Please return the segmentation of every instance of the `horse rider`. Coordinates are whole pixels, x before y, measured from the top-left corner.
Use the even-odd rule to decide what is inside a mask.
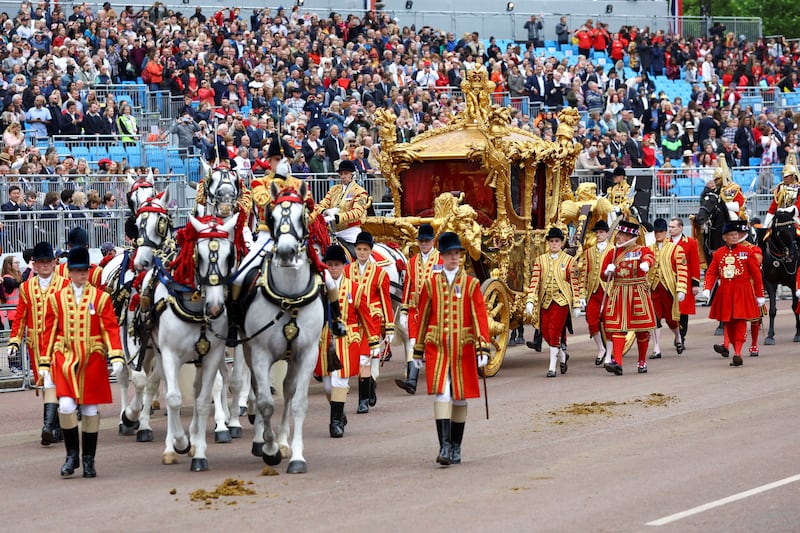
[[[359,375],[361,346],[372,323],[370,319],[371,313],[369,298],[362,292],[358,301],[353,298],[360,295],[354,290],[353,281],[344,274],[347,258],[343,247],[334,244],[328,247],[322,260],[327,266],[331,276],[338,288],[339,304],[347,331],[345,335],[333,338],[328,327],[324,328],[320,345],[320,354],[315,375],[322,375],[325,388],[329,391],[330,407],[329,433],[331,438],[341,438],[344,434],[344,428],[347,422],[344,412],[345,401],[349,390],[349,378]]]
[[[8,358],[12,359],[18,356],[23,338],[25,336],[34,382],[43,382],[44,422],[41,432],[41,444],[45,446],[61,440],[61,430],[58,422],[57,409],[57,401],[55,385],[49,375],[43,378],[38,371],[42,357],[47,356],[43,351],[43,342],[42,335],[44,330],[48,298],[68,284],[67,280],[55,273],[56,261],[52,246],[47,242],[39,242],[34,247],[32,259],[36,273],[23,283],[20,287],[15,319],[12,324],[8,346]]]
[[[577,260],[562,250],[565,238],[563,231],[556,227],[551,227],[546,236],[549,251],[537,257],[534,263],[531,280],[528,288],[525,312],[532,320],[534,327],[541,330],[544,341],[550,346],[550,363],[546,377],[551,378],[556,377],[556,361],[560,362],[560,373],[565,374],[568,369],[568,355],[562,348],[562,336],[571,309],[575,308],[576,316],[581,308],[586,306],[585,300],[580,300],[578,283]]]
[[[790,213],[794,219],[798,237],[800,238],[800,218],[797,217],[800,212],[800,174],[797,165],[794,153],[790,151],[787,156],[785,164],[782,171],[783,181],[776,188],[773,195],[773,199],[763,223],[763,227],[768,229],[764,239],[769,238],[770,229],[774,218],[778,211],[783,212]]]
[[[369,310],[369,315],[361,317],[363,321],[361,330],[359,395],[358,414],[369,413],[369,407],[377,404],[376,385],[381,359],[381,331],[385,333],[384,341],[387,347],[392,342],[394,334],[394,321],[393,310],[390,294],[390,280],[386,272],[371,259],[374,244],[373,235],[363,230],[355,239],[356,261],[347,265],[344,273],[351,285],[351,291],[346,295],[348,302],[360,308]]]
[[[611,337],[613,352],[613,360],[603,366],[607,371],[616,375],[623,375],[622,362],[627,332],[632,331],[636,333],[638,352],[637,373],[647,373],[646,359],[649,341],[649,332],[655,328],[656,324],[655,312],[650,295],[647,274],[656,259],[650,249],[637,243],[640,230],[640,225],[623,219],[618,224],[614,250],[605,256],[602,266],[603,278],[607,283],[607,293],[603,313],[603,320],[606,333]]]
[[[631,185],[627,183],[625,168],[620,165],[614,168],[612,176],[613,184],[607,191],[607,198],[614,208],[613,214],[615,219],[622,215],[627,220],[631,215],[632,198],[630,196]]]
[[[711,289],[719,279],[719,285],[711,304],[709,318],[721,321],[726,331],[725,339],[722,344],[714,344],[714,351],[727,358],[730,354],[728,342],[733,344],[734,355],[730,366],[742,366],[741,349],[746,339],[746,322],[760,317],[760,307],[765,304],[764,289],[758,256],[748,247],[743,246],[739,241],[741,225],[737,222],[730,222],[725,224],[723,231],[724,246],[716,250],[706,271],[703,294],[707,299],[711,297]]]
[[[683,353],[684,347],[679,327],[680,315],[680,305],[686,298],[689,286],[687,265],[685,255],[682,247],[667,239],[668,223],[664,218],[658,218],[653,223],[655,242],[648,247],[654,254],[654,261],[647,275],[649,283],[651,296],[657,320],[664,320],[674,336],[674,345],[679,356]],[[654,329],[654,343],[653,352],[649,359],[658,359],[662,358],[660,343],[661,332],[658,325]]]
[[[337,238],[346,243],[352,243],[361,230],[361,225],[366,217],[370,201],[368,192],[354,181],[355,165],[351,160],[342,160],[339,165],[338,172],[341,183],[331,187],[324,198],[316,206],[315,213],[321,213],[329,224],[333,224],[334,232]]]
[[[594,341],[597,347],[597,355],[594,363],[598,366],[602,364],[607,350],[601,330],[601,315],[605,294],[606,283],[601,277],[601,267],[604,257],[612,249],[608,245],[609,227],[605,220],[598,220],[592,228],[595,238],[595,244],[583,251],[582,264],[580,270],[580,300],[586,301],[585,314],[590,336]]]
[[[410,258],[408,270],[409,274],[405,282],[402,301],[399,311],[399,321],[405,323],[405,330],[409,332],[412,322],[417,322],[419,318],[418,303],[423,284],[442,268],[442,260],[438,251],[434,247],[434,241],[435,235],[433,226],[426,223],[419,226],[417,241],[419,252]],[[395,383],[409,394],[415,394],[417,385],[419,371],[413,363],[413,346],[411,352],[406,354],[406,379],[396,378]]]
[[[112,363],[112,373],[117,376],[123,367],[124,359],[117,320],[110,297],[107,293],[88,283],[90,266],[88,249],[76,246],[68,254],[69,283],[49,296],[43,340],[44,350],[41,355],[40,372],[45,382],[52,379],[58,399],[58,413],[67,453],[61,472],[62,477],[70,477],[83,462],[83,478],[96,478],[94,462],[100,423],[98,404],[113,403],[108,375],[107,358]],[[77,405],[82,406],[81,440],[79,444]]]
[[[84,228],[75,226],[69,231],[66,245],[67,251],[77,247],[82,247],[88,250],[89,246],[89,240],[87,231]],[[89,283],[98,288],[102,287],[102,268],[95,264],[91,264],[89,272]],[[57,270],[57,274],[64,279],[68,278],[68,266],[66,262],[58,264]]]
[[[758,317],[750,320],[750,327],[751,345],[749,349],[749,357],[759,357],[759,350],[758,341],[763,317],[768,313],[766,303],[760,307],[760,313]],[[751,243],[748,239],[750,235],[750,229],[746,221],[739,221],[739,244],[749,249],[756,257],[760,269],[763,262],[763,251],[758,245]],[[762,280],[763,278],[763,269],[762,271]]]
[[[696,297],[700,290],[700,264],[698,242],[694,238],[683,235],[684,222],[681,218],[676,217],[671,219],[668,224],[668,232],[670,240],[676,245],[682,248],[686,261],[687,273],[689,277],[691,286],[691,290],[687,291],[686,295],[683,301],[679,302],[680,317],[679,324],[681,336],[681,341],[685,348],[689,315],[696,315]]]
[[[424,282],[419,298],[419,319],[409,324],[411,342],[414,346],[414,364],[418,370],[426,366],[428,395],[434,395],[434,414],[440,449],[435,462],[443,466],[461,463],[461,448],[467,413],[467,399],[480,397],[478,369],[487,366],[489,359],[488,341],[490,334],[487,311],[478,280],[467,274],[461,265],[464,249],[457,234],[445,231],[439,238],[438,249],[443,261],[443,269]]]
[[[729,170],[725,157],[719,158],[719,166],[714,173],[714,181],[720,196],[720,200],[724,205],[727,211],[727,220],[731,221],[747,219],[745,207],[746,199],[741,189],[740,185],[732,181],[730,169]]]

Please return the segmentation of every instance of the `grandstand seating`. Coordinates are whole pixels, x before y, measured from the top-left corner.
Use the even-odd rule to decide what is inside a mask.
[[[140,146],[130,146],[125,149],[127,156],[128,163],[130,167],[138,167],[142,166],[142,154]]]

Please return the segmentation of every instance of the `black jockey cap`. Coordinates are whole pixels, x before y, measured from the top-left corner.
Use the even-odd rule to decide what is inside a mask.
[[[88,248],[89,245],[88,234],[84,228],[80,227],[75,227],[70,230],[68,234],[67,245],[71,247],[83,247]]]
[[[659,218],[654,220],[653,225],[653,231],[658,232],[666,232],[668,229],[668,224],[666,220],[662,218]]]
[[[546,240],[548,241],[551,239],[558,239],[562,241],[565,239],[563,231],[559,228],[555,227],[551,227],[548,232],[546,236]]]
[[[328,247],[325,253],[323,258],[323,262],[334,261],[338,261],[343,263],[347,263],[347,258],[344,249],[339,245],[334,244]]]
[[[67,269],[88,269],[90,266],[90,258],[88,249],[84,247],[77,247],[70,249],[67,258]]]
[[[279,138],[278,133],[274,132],[271,135],[271,140],[267,152],[267,158],[269,159],[275,157],[285,157],[291,160],[294,156],[294,150],[288,142]]]
[[[32,260],[39,261],[54,260],[55,257],[52,245],[48,242],[43,241],[36,244],[33,249]]]
[[[434,239],[435,235],[434,229],[431,224],[424,223],[419,226],[418,230],[418,234],[417,241],[430,241]]]
[[[626,174],[624,169],[625,168],[620,165],[616,167],[615,168],[613,172],[613,176],[626,176]]]
[[[459,237],[456,233],[452,232],[444,232],[439,238],[438,245],[438,249],[440,253],[445,253],[452,250],[464,250]]]
[[[337,172],[349,171],[350,172],[355,173],[356,169],[353,161],[349,160],[341,160]]]
[[[362,244],[366,244],[370,246],[370,248],[374,247],[374,241],[373,237],[371,233],[365,231],[361,231],[358,235],[355,241],[355,245]]]
[[[606,231],[606,232],[610,231],[610,229],[608,223],[604,220],[599,220],[599,221],[595,223],[592,229],[592,231],[596,232],[599,231]]]
[[[738,221],[733,221],[729,222],[726,222],[724,226],[723,225],[722,235],[732,232],[737,232],[741,231],[741,223]]]

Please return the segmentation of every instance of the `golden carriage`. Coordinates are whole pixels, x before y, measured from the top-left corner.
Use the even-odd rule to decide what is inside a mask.
[[[575,109],[565,109],[559,115],[559,124],[554,141],[547,141],[524,130],[510,126],[512,109],[491,104],[493,85],[482,65],[478,65],[462,84],[466,108],[449,125],[416,136],[408,143],[395,143],[395,125],[397,118],[391,110],[380,110],[377,119],[381,140],[380,169],[392,196],[395,217],[370,217],[365,226],[379,239],[398,243],[408,256],[416,236],[416,226],[424,222],[432,223],[438,235],[445,231],[457,231],[467,251],[466,268],[480,280],[489,313],[493,352],[487,375],[495,375],[503,363],[511,328],[517,327],[523,319],[525,296],[535,257],[544,250],[544,235],[550,226],[557,225],[567,230],[560,221],[561,201],[573,198],[569,177],[573,170],[580,148],[572,139],[580,117]]]

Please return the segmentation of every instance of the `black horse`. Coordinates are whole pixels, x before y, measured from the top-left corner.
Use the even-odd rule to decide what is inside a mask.
[[[763,252],[762,274],[764,286],[769,299],[769,325],[767,337],[765,341],[765,345],[774,345],[774,321],[776,314],[776,295],[778,285],[784,285],[792,290],[792,309],[795,310],[796,330],[793,342],[800,342],[800,316],[796,312],[798,301],[796,294],[796,277],[800,260],[800,251],[796,235],[795,224],[791,213],[778,211],[771,225],[771,233],[768,239],[763,239],[763,234],[759,234],[759,244]]]

